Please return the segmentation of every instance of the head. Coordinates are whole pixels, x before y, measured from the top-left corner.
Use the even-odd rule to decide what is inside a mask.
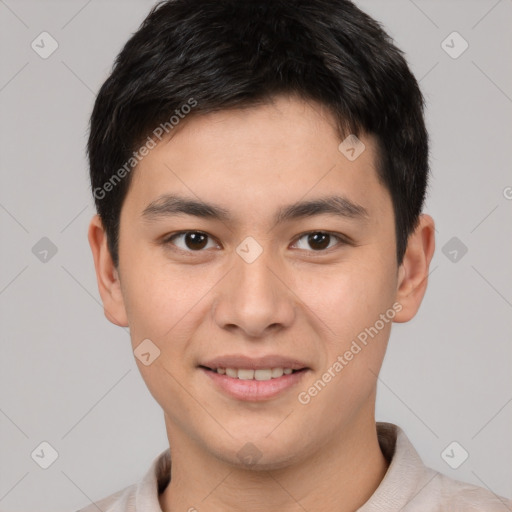
[[[433,249],[433,221],[422,212],[428,173],[428,144],[421,92],[402,55],[378,24],[347,0],[244,1],[230,0],[175,0],[158,4],[120,52],[111,74],[101,88],[92,113],[88,148],[92,187],[98,213],[91,222],[89,236],[106,315],[114,324],[130,326],[133,350],[145,339],[161,353],[149,366],[137,361],[148,387],[164,411],[169,434],[186,437],[212,455],[237,463],[236,452],[249,440],[261,449],[262,463],[273,467],[315,452],[341,428],[354,429],[373,418],[376,381],[393,322],[409,321],[421,304]],[[206,368],[216,366],[251,367],[244,357],[278,367],[282,358],[297,370],[296,384],[268,398],[241,400],[219,389]],[[305,432],[313,434],[296,452]]]

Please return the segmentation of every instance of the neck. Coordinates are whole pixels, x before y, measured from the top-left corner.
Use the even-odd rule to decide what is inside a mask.
[[[372,412],[371,421],[345,428],[334,435],[331,441],[318,448],[314,454],[284,468],[269,470],[241,469],[203,452],[186,434],[168,427],[169,442],[172,447],[172,479],[159,500],[163,512],[192,511],[206,509],[210,512],[296,512],[300,511],[317,512],[328,510],[347,512],[356,510],[370,498],[382,480],[387,470],[388,464],[380,449]]]

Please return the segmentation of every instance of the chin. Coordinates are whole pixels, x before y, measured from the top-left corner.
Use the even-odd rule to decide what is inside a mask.
[[[297,446],[302,446],[299,439],[294,439],[290,437],[279,437],[277,436],[272,439],[267,438],[270,429],[266,428],[264,434],[252,435],[246,433],[242,439],[225,439],[225,442],[220,444],[217,437],[209,447],[210,453],[216,458],[238,469],[244,469],[254,471],[263,471],[276,470],[288,467],[301,456],[297,451]]]

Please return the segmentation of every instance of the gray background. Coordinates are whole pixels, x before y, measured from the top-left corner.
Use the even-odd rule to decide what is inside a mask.
[[[154,1],[44,1],[0,0],[0,52],[1,160],[0,217],[2,241],[0,268],[0,295],[2,356],[0,360],[0,510],[72,511],[140,479],[155,456],[167,446],[162,412],[140,378],[130,346],[128,331],[110,324],[103,315],[86,233],[93,210],[84,151],[90,114],[95,96],[122,45],[143,19]],[[428,291],[418,316],[408,324],[395,325],[380,381],[377,418],[401,424],[426,463],[452,477],[487,487],[498,494],[512,497],[512,343],[512,221],[512,181],[510,148],[512,139],[512,1],[363,0],[357,3],[380,21],[406,54],[428,100],[427,120],[432,139],[432,181],[426,210],[437,220],[437,244]],[[44,471],[30,456],[43,440],[49,442],[59,454],[56,462]],[[440,454],[454,440],[470,454],[458,469],[450,468]],[[49,32],[60,47],[45,60],[30,47],[43,30]],[[469,43],[469,48],[455,60],[440,45],[455,30]],[[42,262],[34,247],[45,236],[58,248]],[[463,48],[461,39],[447,39],[453,53]],[[457,447],[451,460],[461,456]],[[461,243],[469,249],[462,255]]]

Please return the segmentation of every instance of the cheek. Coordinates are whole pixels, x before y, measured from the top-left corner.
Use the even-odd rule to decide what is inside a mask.
[[[127,256],[123,262],[125,268],[121,270],[123,278],[123,295],[132,334],[134,341],[140,337],[158,340],[162,338],[166,332],[170,331],[173,327],[185,313],[193,297],[193,287],[185,285],[185,276],[181,275],[168,266],[136,252],[131,252],[128,248],[126,252]]]
[[[337,417],[344,421],[348,420],[347,413],[356,414],[375,390],[376,376],[379,372],[384,356],[395,312],[393,305],[394,298],[392,273],[375,265],[367,267],[360,260],[357,265],[347,267],[315,281],[317,285],[304,302],[321,320],[317,324],[326,324],[329,328],[327,337],[322,340],[320,349],[325,350],[325,357],[316,375],[303,388],[302,403],[308,400],[320,415],[326,414]]]
[[[188,345],[188,341],[198,326],[209,315],[209,303],[212,291],[222,275],[222,269],[214,268],[210,266],[178,265],[173,264],[163,256],[155,257],[155,252],[136,251],[127,247],[122,273],[123,279],[123,295],[130,325],[130,331],[134,347],[144,339],[148,338],[154,341],[161,350],[163,355],[167,353],[183,353]]]
[[[392,306],[394,298],[394,283],[392,265],[376,258],[368,259],[362,254],[360,258],[354,258],[339,265],[323,268],[319,266],[295,272],[292,288],[304,304],[325,327],[325,331],[336,347],[351,341],[358,333],[374,324],[380,314],[384,313]]]

